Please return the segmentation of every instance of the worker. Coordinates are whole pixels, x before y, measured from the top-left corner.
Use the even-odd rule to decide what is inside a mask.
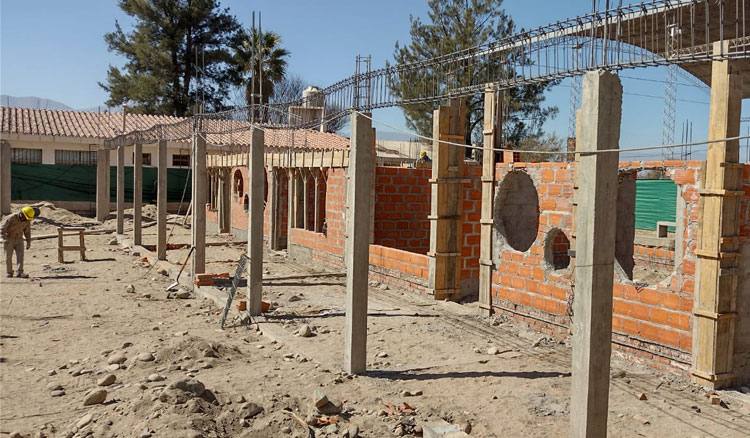
[[[416,161],[419,163],[429,163],[432,161],[425,150],[424,152],[424,150],[420,152],[419,159]]]
[[[21,278],[28,278],[28,274],[24,273],[23,262],[24,264],[24,250],[23,239],[25,236],[26,242],[26,249],[30,249],[31,239],[31,223],[36,215],[38,217],[38,210],[30,206],[25,206],[19,213],[6,216],[0,225],[0,237],[3,241],[3,245],[6,263],[6,269],[7,277],[13,277],[14,273],[13,270],[12,255],[15,250],[17,264],[16,277]]]

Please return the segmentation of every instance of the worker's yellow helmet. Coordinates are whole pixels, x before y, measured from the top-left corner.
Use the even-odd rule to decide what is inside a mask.
[[[35,213],[34,209],[30,206],[25,206],[27,207],[23,207],[21,211],[24,216],[28,221],[32,221],[34,219]]]
[[[427,156],[427,152],[425,151],[421,151],[420,154],[420,158],[423,158]]]

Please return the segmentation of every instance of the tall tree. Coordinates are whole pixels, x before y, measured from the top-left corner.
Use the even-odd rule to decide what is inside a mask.
[[[237,49],[236,57],[238,64],[242,65],[243,73],[245,77],[245,99],[248,106],[261,102],[258,97],[261,93],[261,87],[259,81],[262,81],[262,103],[266,105],[274,94],[276,84],[283,80],[286,72],[287,63],[286,59],[290,52],[281,46],[281,37],[273,31],[263,32],[260,36],[256,30],[251,30],[248,38],[244,39],[242,43]],[[256,50],[260,50],[260,55],[262,62],[262,72],[257,62],[258,54]],[[253,89],[256,95],[254,99],[252,95]]]
[[[410,16],[411,28],[411,43],[402,47],[396,42],[394,56],[396,64],[412,63],[475,47],[484,43],[505,38],[515,33],[515,24],[502,8],[502,0],[428,0],[428,23]],[[543,108],[544,92],[551,83],[528,85],[506,90],[507,121],[503,130],[510,146],[518,146],[525,137],[541,137],[543,123],[558,110],[554,107]],[[398,82],[391,83],[391,93],[405,100],[419,96],[426,84],[433,84],[446,77],[445,72],[421,68],[417,73],[400,75]],[[437,107],[437,101],[405,105],[403,110],[407,126],[423,135],[432,136],[432,113]],[[483,97],[480,92],[467,97],[467,119],[465,137],[466,143],[481,141],[481,131],[483,116]],[[451,84],[440,83],[440,87],[469,85],[474,77],[482,77],[491,66],[487,64],[498,60],[475,60],[471,66],[462,66],[468,74],[450,78]],[[511,53],[511,57],[520,55]]]
[[[115,21],[115,31],[104,35],[109,51],[125,57],[127,63],[121,68],[109,66],[106,82],[98,84],[111,95],[106,103],[113,106],[128,103],[134,111],[181,116],[193,113],[193,104],[205,97],[206,111],[219,110],[224,107],[231,86],[241,82],[240,70],[236,68],[233,47],[240,45],[244,35],[238,22],[228,9],[222,9],[218,0],[119,0],[118,5],[128,15],[135,19],[133,30],[127,33]],[[200,83],[196,82],[198,65],[201,69]],[[196,49],[199,53],[196,65]]]

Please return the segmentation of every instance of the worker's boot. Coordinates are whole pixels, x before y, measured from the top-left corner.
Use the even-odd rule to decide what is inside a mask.
[[[12,278],[14,274],[12,273],[14,272],[7,272],[6,274],[6,278]]]
[[[28,278],[29,276],[29,275],[23,272],[19,272],[16,276],[18,278]]]

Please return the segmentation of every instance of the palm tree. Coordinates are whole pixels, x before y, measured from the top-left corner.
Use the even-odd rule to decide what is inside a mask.
[[[245,87],[245,99],[248,106],[260,103],[267,104],[274,91],[275,84],[281,81],[284,77],[287,65],[286,59],[290,52],[281,46],[281,37],[273,31],[265,32],[258,38],[257,30],[250,30],[251,39],[245,39],[242,45],[238,50],[238,55],[242,63],[247,80]],[[262,61],[262,102],[258,99],[261,89],[258,80],[261,75],[257,62],[257,55],[253,48],[252,40],[256,42],[255,47],[259,47]],[[254,87],[256,96],[251,95]]]

